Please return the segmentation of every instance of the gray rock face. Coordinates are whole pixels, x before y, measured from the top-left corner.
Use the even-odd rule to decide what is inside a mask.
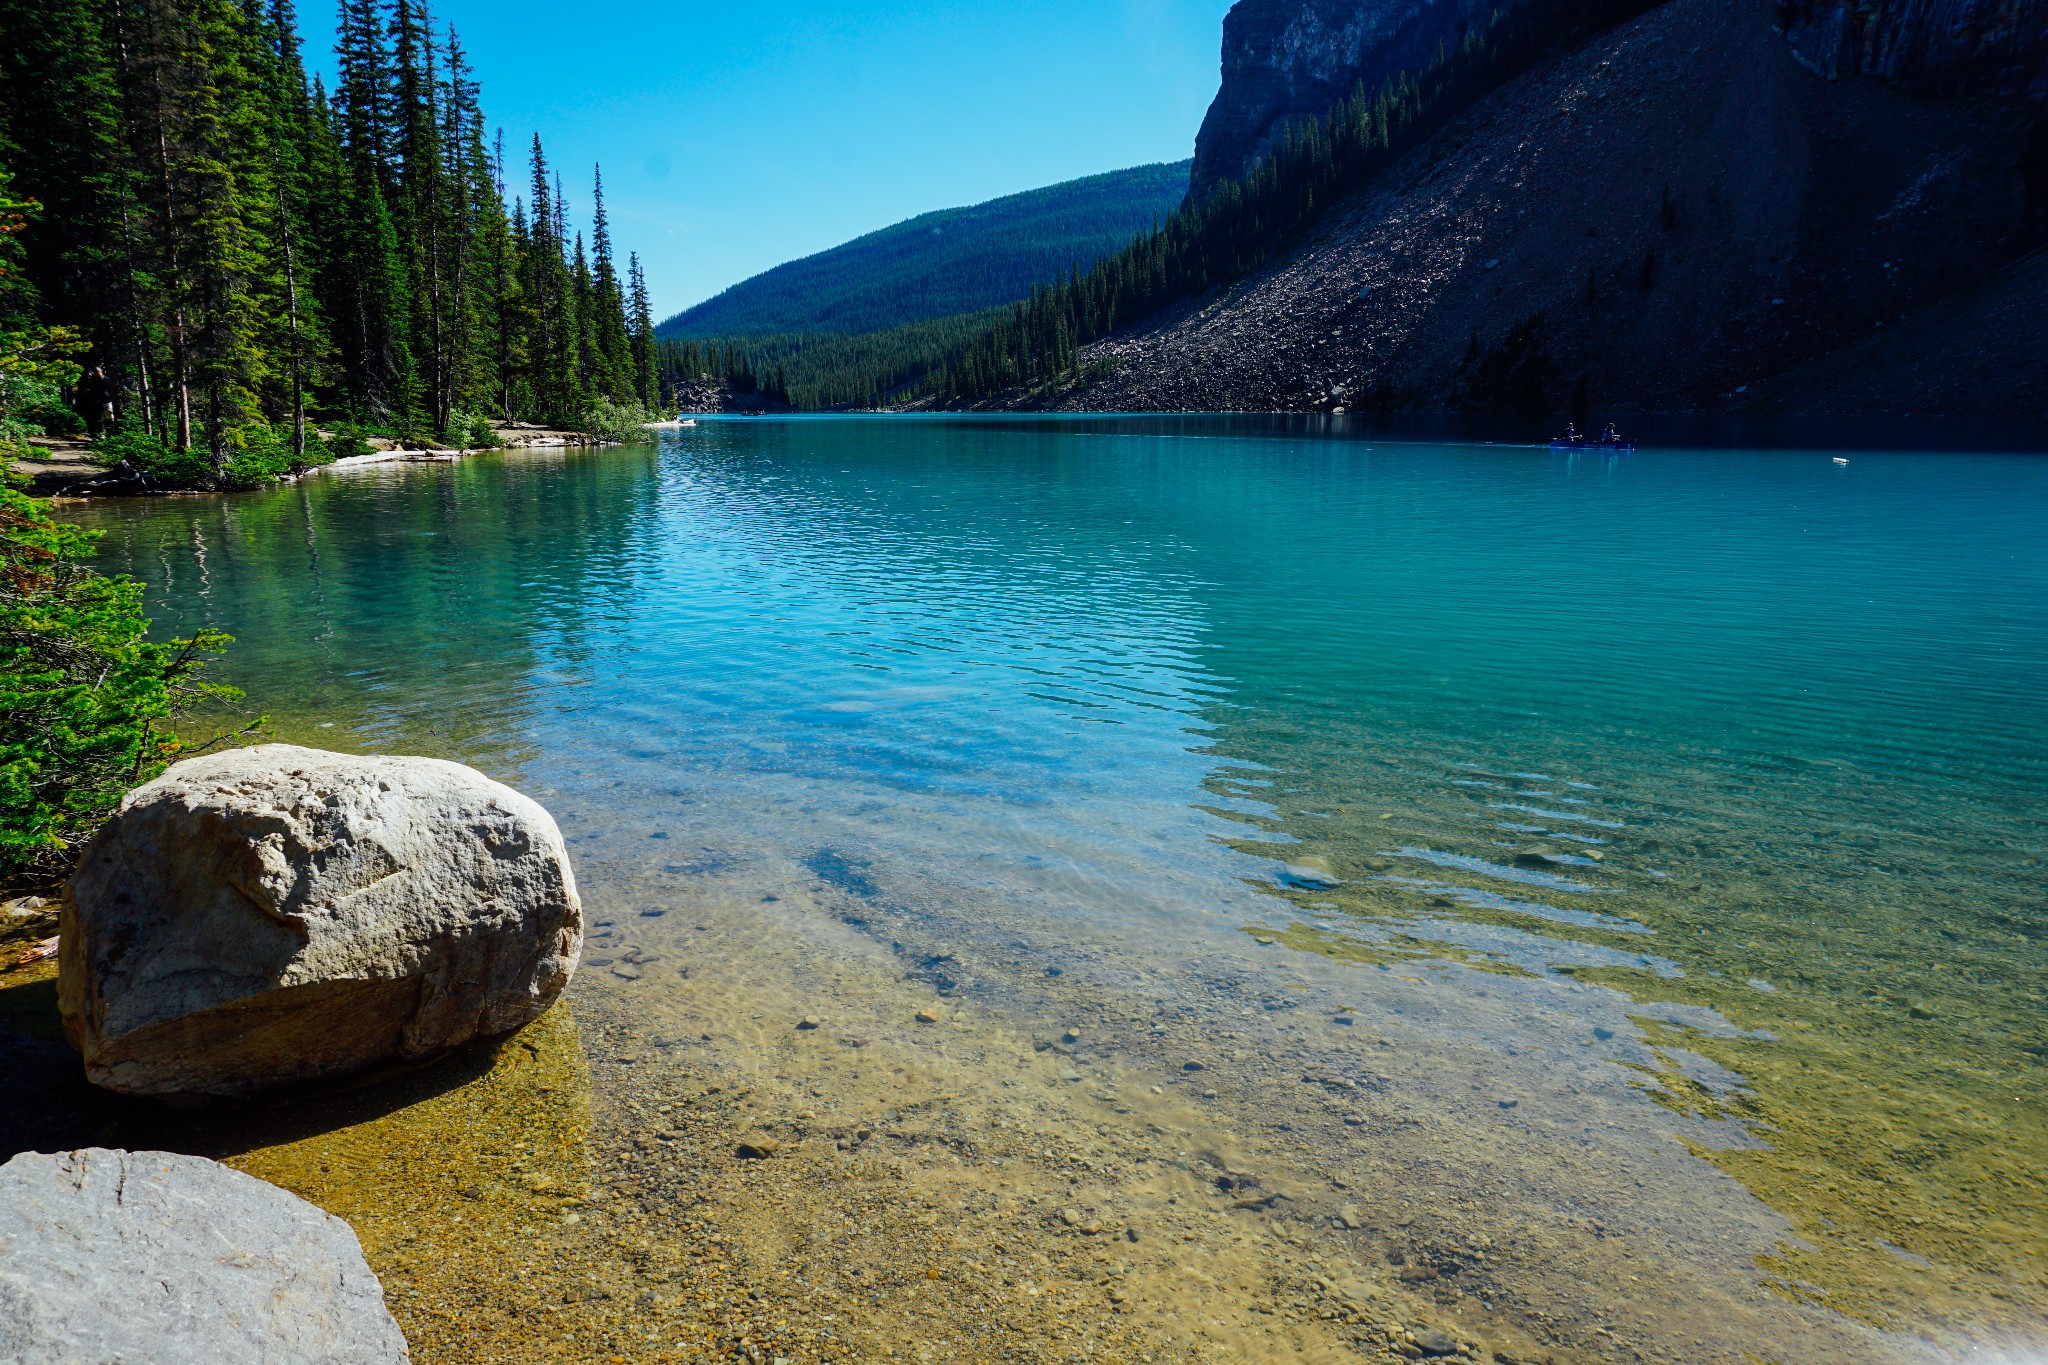
[[[1236,177],[1272,146],[1289,123],[1319,116],[1361,82],[1373,89],[1384,80],[1424,69],[1441,46],[1454,52],[1469,29],[1555,5],[1554,0],[1238,0],[1224,20],[1221,88],[1198,135],[1191,194],[1199,198],[1222,180]],[[1777,0],[1775,15],[1801,63],[1830,79],[1859,75],[1911,82],[1966,83],[2048,99],[2048,0]]]
[[[1289,122],[1319,116],[1361,82],[1374,90],[1385,80],[1425,69],[1440,45],[1455,52],[1468,28],[1487,24],[1497,10],[1511,16],[1533,6],[1534,0],[1238,0],[1224,20],[1221,88],[1198,134],[1191,194],[1198,198],[1220,181],[1237,177],[1273,145]]]
[[[1781,0],[1777,14],[1800,62],[1830,79],[1859,75],[1911,81],[1965,81],[2032,93],[2037,99],[2048,94],[2048,0]]]
[[[0,1168],[0,1361],[21,1365],[389,1365],[410,1360],[409,1350],[349,1225],[283,1190],[205,1159],[166,1153],[91,1149],[55,1155],[22,1154]]]
[[[536,802],[465,767],[440,760],[353,756],[268,744],[190,760],[132,793],[84,856],[67,889],[62,921],[59,999],[67,1032],[94,1083],[120,1092],[194,1103],[301,1087],[386,1064],[418,1060],[528,1023],[551,1005],[566,985],[581,953],[582,914],[563,840],[553,820]]]

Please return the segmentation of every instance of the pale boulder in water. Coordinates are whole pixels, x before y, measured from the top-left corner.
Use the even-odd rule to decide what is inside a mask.
[[[564,990],[581,952],[582,914],[564,842],[554,821],[538,803],[462,765],[433,759],[353,756],[283,745],[266,745],[188,760],[132,793],[88,849],[68,887],[61,921],[60,996],[65,1026],[94,1083],[120,1092],[194,1103],[303,1087],[381,1066],[422,1060],[479,1037],[505,1033],[538,1018]]]
[[[411,1356],[349,1224],[281,1189],[203,1158],[166,1153],[91,1149],[53,1155],[24,1153],[0,1167],[0,1360],[28,1365],[67,1365],[71,1362],[149,1362],[160,1365],[403,1365]]]

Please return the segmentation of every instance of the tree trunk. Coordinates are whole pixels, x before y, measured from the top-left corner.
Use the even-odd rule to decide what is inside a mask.
[[[289,324],[292,345],[291,366],[293,417],[293,449],[295,459],[303,462],[306,452],[306,424],[304,382],[304,360],[294,244],[282,184],[282,175],[279,167],[278,204],[280,234],[283,247]]]

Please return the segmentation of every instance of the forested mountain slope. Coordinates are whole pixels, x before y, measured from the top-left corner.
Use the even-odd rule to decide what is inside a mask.
[[[1090,409],[1313,409],[1708,411],[1745,408],[1765,392],[1777,410],[1938,411],[1967,404],[2021,414],[2048,411],[2042,376],[2024,347],[1999,350],[2012,371],[1957,385],[1938,355],[1895,370],[1899,384],[1874,392],[1819,362],[1966,297],[1972,315],[2041,327],[2037,274],[2012,267],[2048,234],[2048,129],[2038,97],[2044,40],[2038,1],[1951,0],[1936,43],[1917,4],[1890,6],[1885,20],[1843,4],[1732,0],[1670,0],[1636,19],[1582,41],[1496,89],[1322,215],[1276,259],[1222,291],[1169,309],[1082,351],[1074,371],[1093,377],[1050,401]],[[1336,0],[1292,0],[1305,10]]]
[[[659,334],[672,339],[817,333],[862,334],[979,310],[1024,298],[1035,285],[1065,276],[1076,266],[1084,270],[1174,210],[1187,192],[1190,164],[1182,162],[1112,172],[962,208],[929,213],[758,275],[661,324]]]

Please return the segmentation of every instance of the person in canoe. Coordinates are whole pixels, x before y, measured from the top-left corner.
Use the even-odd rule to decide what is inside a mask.
[[[1556,438],[1554,443],[1578,447],[1585,443],[1585,438],[1577,429],[1575,423],[1568,422],[1564,432]]]
[[[1603,446],[1618,446],[1628,444],[1619,431],[1617,425],[1611,422],[1606,425],[1599,439],[1599,444]]]

